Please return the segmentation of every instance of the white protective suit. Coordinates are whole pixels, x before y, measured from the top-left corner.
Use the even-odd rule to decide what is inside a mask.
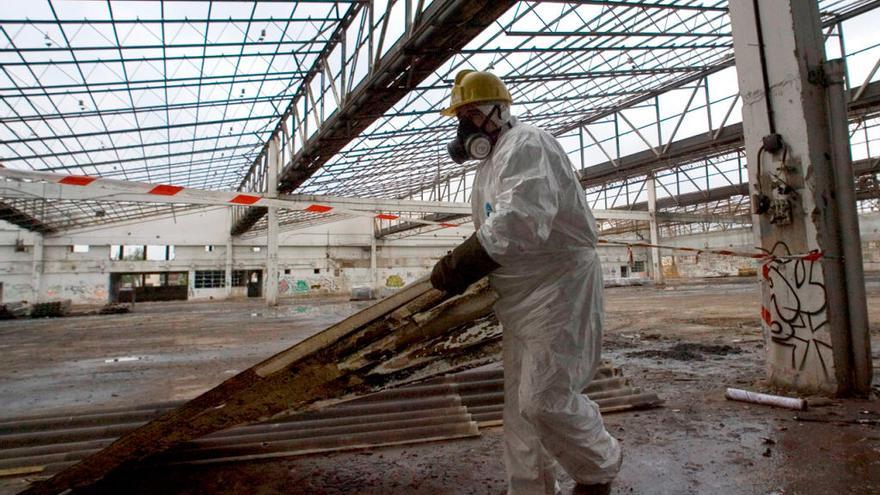
[[[549,133],[511,119],[512,128],[504,130],[490,156],[479,165],[472,195],[472,208],[478,239],[491,258],[501,265],[489,278],[500,297],[494,309],[503,327],[505,461],[510,495],[557,493],[556,462],[579,484],[610,483],[620,468],[620,445],[605,429],[597,404],[580,393],[593,377],[600,360],[603,318],[603,289],[602,270],[596,250],[596,223],[586,203],[585,196],[563,148]]]

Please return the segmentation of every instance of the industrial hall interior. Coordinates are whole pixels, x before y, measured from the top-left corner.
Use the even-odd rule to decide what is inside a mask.
[[[880,493],[880,35],[880,0],[6,0],[0,3],[0,494],[579,495],[637,494],[788,495]]]

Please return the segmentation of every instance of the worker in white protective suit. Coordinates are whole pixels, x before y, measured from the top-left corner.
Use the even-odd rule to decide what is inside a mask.
[[[511,96],[501,80],[489,72],[462,71],[457,74],[452,91],[452,104],[441,113],[459,118],[457,137],[447,146],[451,157],[459,163],[472,159],[482,160],[476,171],[471,201],[476,233],[435,265],[430,279],[435,288],[457,294],[487,274],[499,297],[494,309],[503,329],[505,459],[510,495],[559,493],[555,467],[560,466],[576,481],[575,494],[606,494],[619,470],[622,458],[618,441],[607,432],[597,405],[582,393],[600,363],[603,316],[603,289],[602,270],[596,250],[596,225],[582,189],[563,148],[551,134],[510,117]]]

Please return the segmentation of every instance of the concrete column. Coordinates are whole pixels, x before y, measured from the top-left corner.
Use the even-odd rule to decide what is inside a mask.
[[[230,298],[232,294],[232,283],[233,261],[233,236],[229,234],[226,241],[226,258],[225,267],[226,289],[226,297]],[[233,221],[233,208],[229,207],[227,210],[227,216],[228,220],[227,225],[227,232],[231,232]]]
[[[855,214],[854,187],[844,115],[831,116],[833,108],[840,108],[843,95],[837,65],[826,63],[818,9],[815,0],[754,0],[729,3],[739,84],[743,103],[743,118],[755,238],[762,248],[778,256],[789,256],[765,263],[760,270],[762,293],[761,317],[767,355],[769,379],[774,383],[801,391],[864,395],[870,390],[871,368],[859,233],[850,220]],[[822,256],[803,257],[810,252],[821,252]]]
[[[660,241],[656,212],[656,180],[652,174],[646,180],[646,188],[648,196],[648,209],[650,217],[649,223],[650,235],[650,243],[654,245],[658,245]],[[664,280],[663,277],[659,248],[653,247],[651,250],[651,258],[652,278],[655,284],[662,284]]]
[[[32,299],[31,304],[41,302],[42,296],[42,277],[44,269],[44,243],[43,236],[38,233],[34,233],[33,256],[31,279]]]
[[[271,205],[268,209],[267,222],[267,255],[265,275],[265,288],[264,295],[267,306],[273,306],[277,304],[278,284],[279,280],[278,263],[278,238],[279,230],[277,208]],[[279,136],[275,135],[269,142],[267,166],[267,196],[272,197],[277,197],[277,184],[280,154]]]
[[[370,282],[372,290],[374,291],[378,290],[377,273],[377,241],[376,237],[378,233],[377,225],[375,220],[370,219],[371,225],[372,227],[370,253]]]

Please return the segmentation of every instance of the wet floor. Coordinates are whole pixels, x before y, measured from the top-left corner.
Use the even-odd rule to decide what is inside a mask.
[[[608,290],[605,353],[638,386],[658,393],[667,400],[664,408],[606,416],[608,430],[622,441],[626,458],[614,494],[880,494],[880,401],[839,401],[804,413],[727,401],[723,395],[726,386],[765,390],[760,332],[757,319],[758,293],[755,283],[713,281],[660,289],[633,287]],[[273,311],[253,302],[143,304],[129,315],[0,323],[0,397],[0,417],[57,408],[125,405],[191,397],[238,371],[356,311],[365,304],[334,300],[304,303],[288,301]],[[503,494],[502,428],[488,428],[480,438],[269,461],[217,465],[168,467],[132,473],[97,485],[89,493],[150,493],[421,494]],[[880,322],[880,284],[869,285],[870,321]],[[0,493],[12,493],[21,486],[21,480],[1,480]],[[872,332],[875,361],[880,361],[880,325]]]
[[[189,303],[139,303],[130,314],[28,320],[0,321],[0,351],[3,357],[0,367],[0,418],[42,413],[71,408],[116,407],[191,398],[233,375],[327,327],[366,306],[366,302],[350,302],[344,299],[285,301],[276,308],[267,308],[261,301],[247,300]]]

